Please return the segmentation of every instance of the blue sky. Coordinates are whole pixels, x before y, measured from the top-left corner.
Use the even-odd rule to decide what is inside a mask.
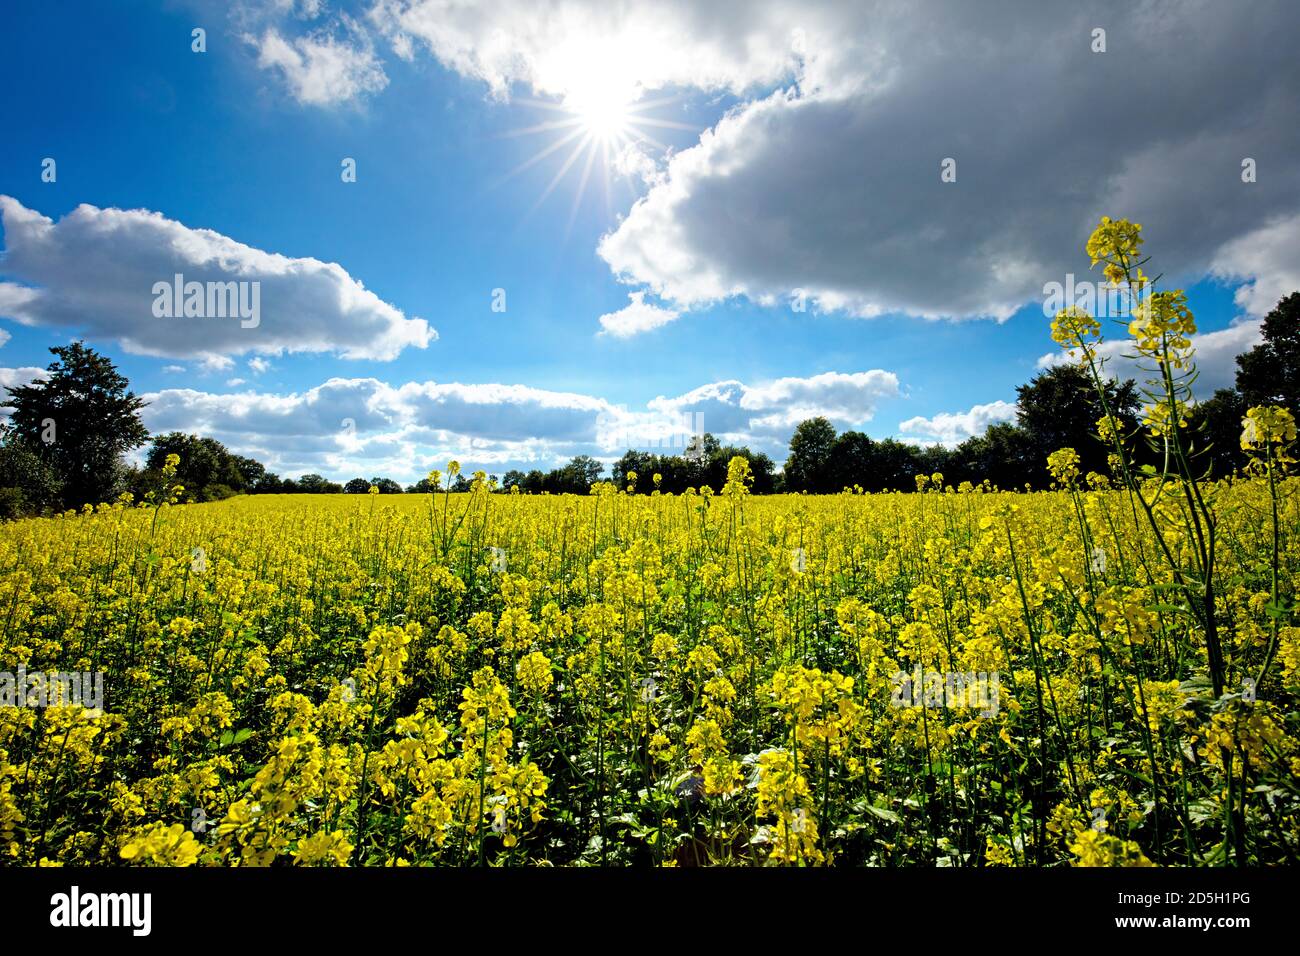
[[[0,382],[27,381],[49,361],[48,347],[82,336],[113,359],[150,403],[146,424],[211,434],[285,474],[390,475],[409,482],[454,455],[470,468],[551,467],[580,452],[611,460],[629,445],[673,444],[681,417],[781,458],[793,422],[816,413],[874,436],[954,442],[1013,412],[1014,393],[1052,353],[1040,288],[1068,272],[1089,279],[1081,245],[1100,213],[1137,218],[1166,277],[1186,285],[1204,340],[1204,382],[1228,384],[1234,355],[1257,342],[1259,317],[1300,282],[1293,45],[1297,17],[1281,4],[1259,4],[1252,29],[1196,4],[1187,5],[1183,57],[1152,56],[1163,39],[1133,4],[1093,4],[1064,17],[1014,11],[990,18],[890,4],[852,14],[841,5],[748,4],[725,16],[712,4],[455,6],[436,0],[271,0],[235,3],[13,4],[0,39],[0,196],[6,196],[0,283]],[[256,329],[220,318],[155,317],[151,282],[187,268],[190,278],[262,280],[263,313]],[[1139,63],[1155,120],[1109,117],[1115,136],[1095,135],[1111,91],[1125,87]],[[601,319],[627,307],[634,294],[662,324],[631,335],[602,334]],[[589,135],[599,144],[583,189],[584,151],[563,171],[571,147]],[[1210,85],[1215,63],[1243,63],[1236,77]],[[1093,23],[1109,24],[1107,51],[1091,51]],[[973,54],[981,42],[1022,52],[1022,58]],[[654,138],[626,150],[609,127]],[[1239,156],[1258,162],[1258,181],[1242,183]],[[957,158],[957,182],[941,183],[940,161]],[[206,53],[191,50],[194,27],[206,29]],[[343,159],[356,160],[356,182],[340,180]],[[937,15],[951,26],[939,39],[926,30]],[[579,139],[538,157],[570,129]],[[56,181],[41,181],[46,157],[56,160]]]

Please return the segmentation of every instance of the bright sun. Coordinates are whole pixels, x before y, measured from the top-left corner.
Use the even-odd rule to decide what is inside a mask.
[[[559,168],[538,200],[537,206],[555,189],[572,167],[580,163],[580,179],[574,198],[574,213],[583,196],[598,153],[600,157],[608,202],[611,171],[627,148],[644,144],[655,150],[666,151],[668,146],[646,133],[647,126],[698,131],[698,127],[689,124],[644,115],[646,110],[677,101],[677,96],[644,101],[639,98],[640,90],[615,82],[596,82],[588,80],[567,94],[560,103],[526,99],[519,102],[557,114],[556,118],[514,131],[512,135],[551,133],[554,139],[513,170],[512,175],[532,166],[566,147],[570,147]]]
[[[614,89],[591,91],[579,96],[572,96],[565,100],[564,108],[571,112],[588,134],[599,143],[619,143],[627,134],[632,115],[633,103],[632,98]]]

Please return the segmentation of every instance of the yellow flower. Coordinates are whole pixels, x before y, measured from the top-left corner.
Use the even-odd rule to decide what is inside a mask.
[[[124,842],[119,852],[121,858],[129,862],[167,866],[190,866],[194,864],[202,851],[202,847],[191,832],[179,823],[170,825],[159,823],[141,831]]]
[[[1150,867],[1155,866],[1144,854],[1136,842],[1118,838],[1095,829],[1086,828],[1079,831],[1068,849],[1076,858],[1074,865],[1081,867]]]
[[[1072,486],[1079,476],[1079,454],[1072,448],[1062,448],[1050,454],[1047,459],[1048,470],[1055,481],[1067,487]]]
[[[1240,441],[1242,450],[1252,451],[1266,445],[1282,445],[1296,440],[1297,434],[1295,419],[1290,411],[1280,406],[1257,406],[1249,409],[1242,421],[1243,428]]]
[[[535,651],[522,658],[517,666],[516,674],[521,686],[529,693],[538,697],[545,695],[553,683],[552,668],[551,662],[543,653]]]
[[[326,832],[322,831],[300,840],[293,855],[295,864],[302,865],[332,864],[338,866],[347,866],[354,846],[349,842],[345,833],[341,831]]]

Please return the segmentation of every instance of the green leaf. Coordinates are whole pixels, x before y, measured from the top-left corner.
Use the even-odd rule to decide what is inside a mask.
[[[868,804],[863,808],[880,819],[893,824],[902,824],[902,818],[895,812],[891,810]]]

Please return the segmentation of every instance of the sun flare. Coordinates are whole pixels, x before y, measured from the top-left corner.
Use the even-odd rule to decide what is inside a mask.
[[[594,90],[583,95],[567,98],[565,108],[570,111],[589,136],[598,143],[619,143],[627,134],[632,115],[633,98],[616,90]]]
[[[621,164],[621,159],[630,148],[665,153],[669,147],[648,133],[649,128],[679,129],[698,132],[698,126],[648,115],[647,111],[677,102],[680,97],[670,96],[647,100],[641,98],[641,89],[611,80],[607,82],[587,81],[577,86],[559,101],[521,100],[522,104],[555,114],[555,118],[513,131],[509,135],[549,134],[552,140],[510,172],[511,177],[559,152],[564,158],[533,208],[540,205],[575,166],[579,166],[579,179],[573,199],[573,214],[581,202],[598,156],[608,206],[612,170]]]

